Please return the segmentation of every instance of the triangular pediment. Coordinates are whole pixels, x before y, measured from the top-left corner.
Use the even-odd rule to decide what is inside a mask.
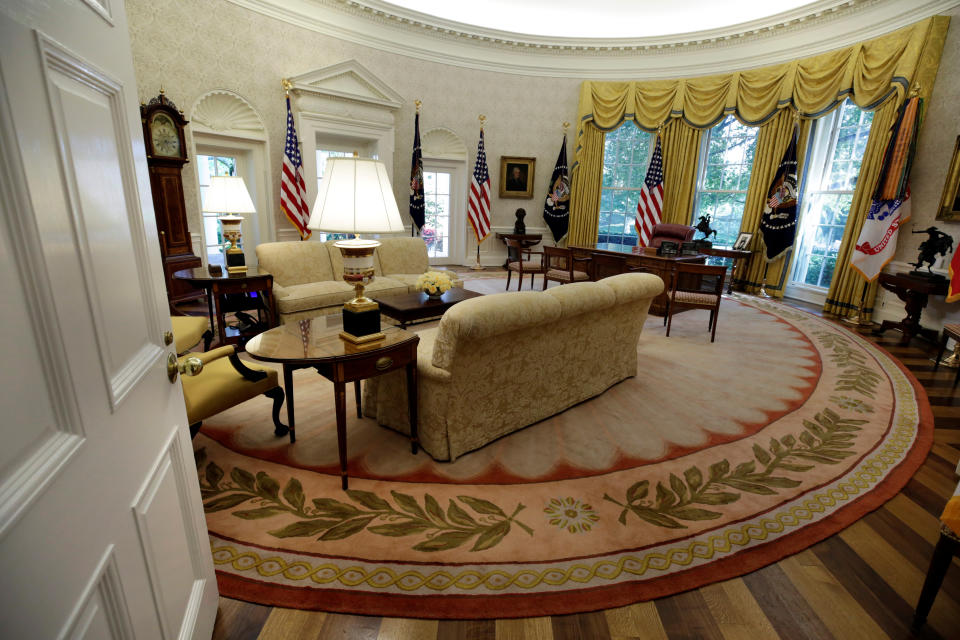
[[[400,108],[404,101],[400,95],[356,60],[347,61],[289,78],[294,90],[304,93],[329,96],[335,98],[375,104],[395,109]]]

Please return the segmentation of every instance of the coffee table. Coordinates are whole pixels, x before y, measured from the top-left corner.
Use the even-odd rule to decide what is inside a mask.
[[[362,418],[360,380],[377,376],[402,368],[406,370],[409,415],[411,428],[410,437],[412,454],[418,451],[417,420],[417,347],[420,336],[395,327],[385,327],[383,340],[356,346],[339,338],[340,328],[328,328],[324,317],[285,324],[253,337],[246,345],[246,352],[255,359],[282,364],[291,444],[295,441],[294,397],[292,373],[296,369],[315,368],[318,373],[334,383],[338,447],[343,490],[348,489],[347,466],[346,397],[346,383],[354,381],[357,415]]]
[[[382,313],[400,322],[401,329],[411,324],[424,321],[440,316],[453,305],[464,300],[481,296],[482,294],[461,288],[455,287],[444,293],[440,299],[430,299],[426,293],[418,292],[373,298],[379,305]]]

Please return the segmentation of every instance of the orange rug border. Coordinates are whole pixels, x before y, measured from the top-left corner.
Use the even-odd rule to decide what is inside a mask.
[[[813,524],[769,542],[749,548],[715,561],[666,576],[640,581],[554,593],[477,596],[458,595],[426,596],[351,592],[344,590],[265,584],[216,571],[220,595],[263,605],[348,614],[408,618],[449,619],[506,619],[582,613],[619,607],[672,595],[750,573],[810,547],[837,533],[876,509],[899,493],[926,459],[933,444],[933,413],[925,389],[901,361],[879,344],[869,344],[886,354],[911,383],[916,395],[919,417],[915,442],[901,462],[869,492]],[[843,327],[837,327],[844,332],[861,337]],[[416,609],[424,609],[419,616]]]

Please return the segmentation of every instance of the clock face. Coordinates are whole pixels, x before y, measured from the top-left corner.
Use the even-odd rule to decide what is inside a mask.
[[[172,157],[180,157],[181,153],[180,140],[176,125],[170,117],[163,113],[158,113],[151,118],[150,127],[152,143],[155,156]]]

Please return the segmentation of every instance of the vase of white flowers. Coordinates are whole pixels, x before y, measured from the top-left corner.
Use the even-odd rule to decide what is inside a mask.
[[[449,290],[452,286],[452,282],[449,276],[445,273],[434,271],[429,271],[419,276],[416,284],[418,288],[428,295],[432,299],[439,299],[443,293]]]

